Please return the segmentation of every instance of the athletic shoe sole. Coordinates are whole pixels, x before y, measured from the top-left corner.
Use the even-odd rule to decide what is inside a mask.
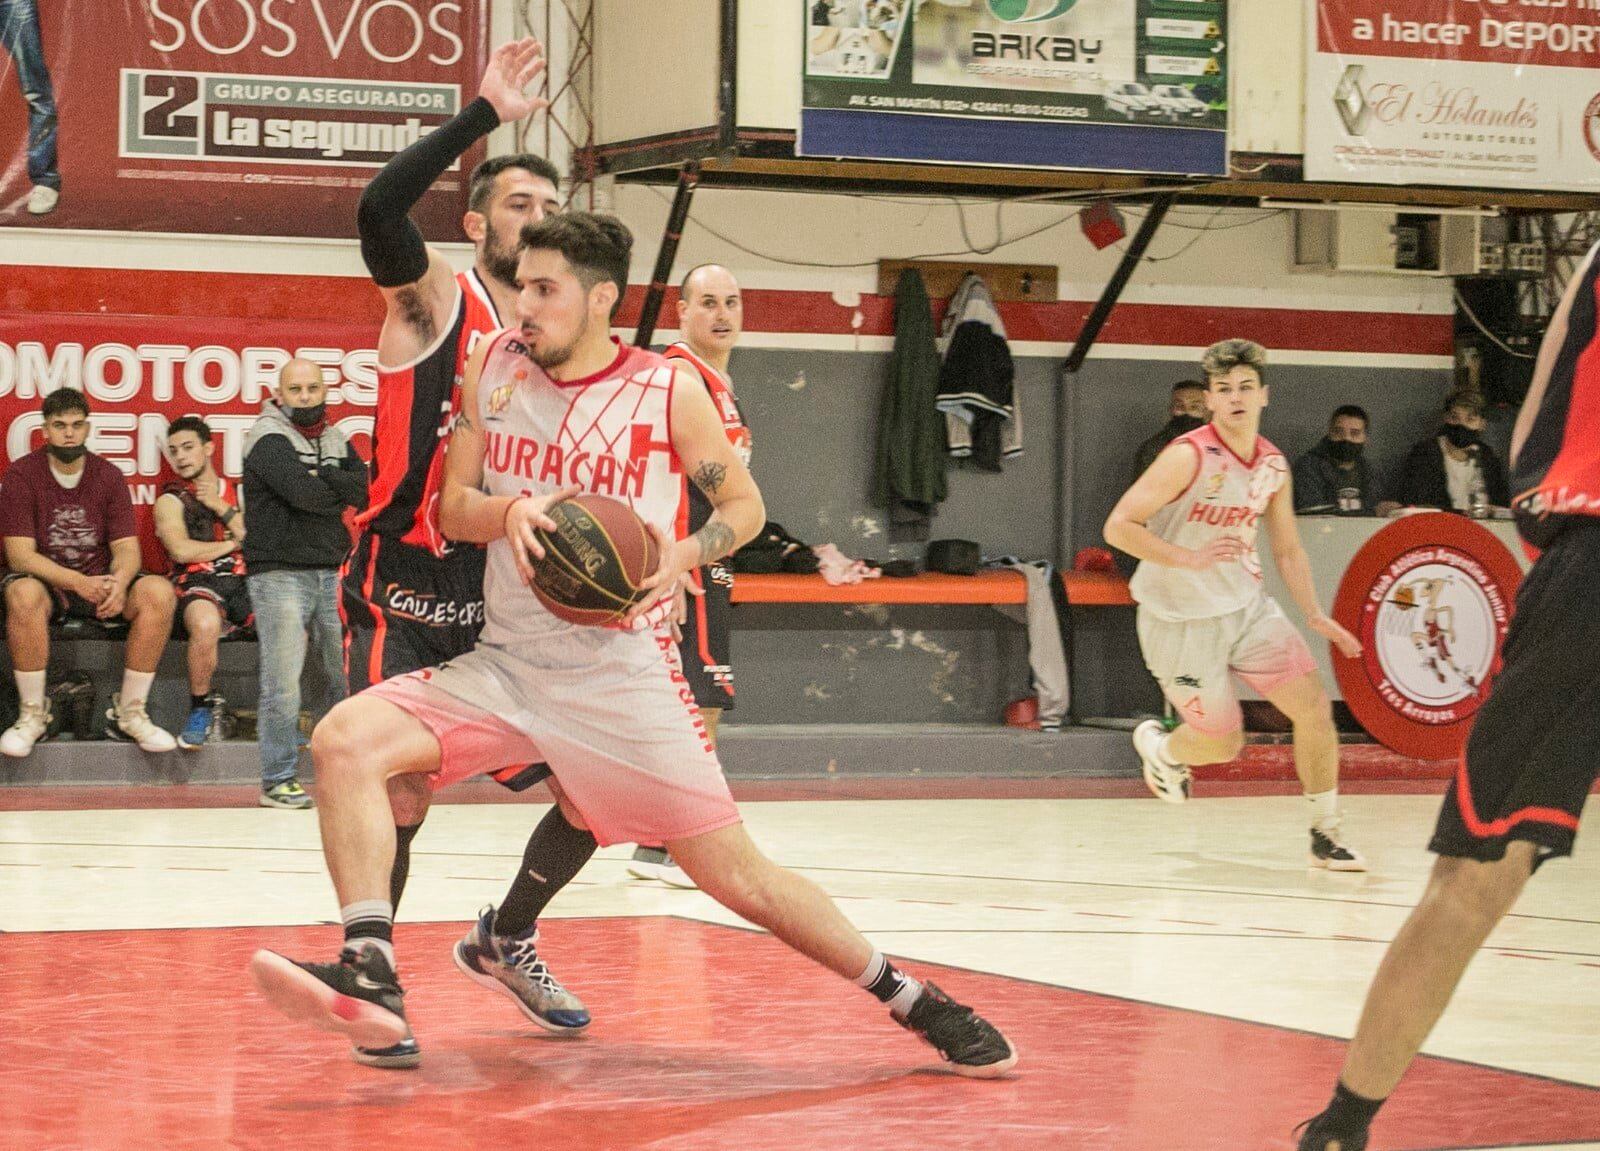
[[[1353,873],[1365,873],[1368,869],[1366,861],[1358,856],[1355,860],[1346,861],[1324,859],[1313,854],[1308,854],[1309,866],[1334,872]]]
[[[966,1078],[981,1079],[991,1079],[1001,1077],[1013,1068],[1018,1061],[1019,1053],[1015,1045],[1008,1039],[1007,1043],[1012,1047],[1010,1056],[994,1063],[976,1066],[952,1063],[947,1064],[948,1068],[956,1074]]]
[[[383,1069],[414,1069],[420,1066],[421,1060],[420,1050],[401,1055],[382,1055],[353,1046],[351,1056],[354,1061],[365,1066]]]
[[[342,995],[286,958],[270,951],[256,951],[250,962],[250,973],[257,987],[272,1006],[289,1019],[346,1036],[354,1046],[375,1049],[390,1047],[402,1041],[408,1032],[405,1020],[392,1012],[366,1001]]]
[[[513,990],[491,975],[475,970],[462,953],[462,944],[459,940],[452,950],[452,957],[456,967],[468,978],[479,985],[502,994],[511,1000],[525,1017],[550,1033],[561,1036],[576,1036],[587,1029],[588,1024],[574,1027],[553,1023],[542,1018],[524,1003]]]
[[[204,747],[205,741],[203,740],[199,743],[188,743],[181,735],[177,739],[177,745],[179,749],[187,751],[197,751]]]
[[[679,889],[690,890],[698,890],[697,886],[680,867],[665,865],[650,861],[633,860],[627,864],[626,869],[630,875],[643,880],[655,880]]]

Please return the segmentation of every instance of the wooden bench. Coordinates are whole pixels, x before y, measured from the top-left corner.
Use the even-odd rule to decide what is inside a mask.
[[[1020,605],[1026,602],[1026,585],[1021,573],[1008,570],[985,570],[969,577],[926,572],[907,578],[882,577],[848,585],[830,585],[818,574],[735,574],[731,597],[734,603],[798,604],[805,603],[857,604],[861,603],[951,605]],[[1074,606],[1133,606],[1126,577],[1114,572],[1063,572],[1068,602]]]

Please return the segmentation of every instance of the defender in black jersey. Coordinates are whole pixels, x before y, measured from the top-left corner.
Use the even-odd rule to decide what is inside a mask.
[[[1372,1118],[1399,1081],[1453,994],[1474,953],[1513,905],[1532,873],[1548,859],[1570,854],[1584,804],[1600,770],[1600,614],[1593,610],[1594,589],[1600,582],[1600,338],[1596,297],[1600,279],[1595,247],[1574,275],[1543,339],[1531,387],[1515,426],[1512,447],[1512,487],[1519,529],[1531,548],[1544,549],[1519,589],[1514,617],[1503,651],[1503,667],[1473,725],[1429,848],[1440,856],[1421,901],[1388,949],[1371,988],[1330,1105],[1306,1124],[1299,1151],[1364,1151]]]
[[[443,662],[471,650],[483,622],[483,548],[445,540],[438,528],[438,500],[443,478],[445,446],[457,411],[462,373],[478,339],[512,321],[519,230],[561,208],[559,171],[539,155],[519,154],[489,158],[473,169],[464,228],[475,249],[472,267],[458,274],[425,241],[407,214],[433,183],[497,125],[527,118],[547,103],[524,92],[543,71],[542,47],[530,37],[494,51],[475,100],[458,115],[397,156],[373,180],[361,198],[357,220],[363,258],[388,307],[378,346],[378,383],[369,506],[357,520],[358,540],[341,573],[347,681],[351,695],[390,677]],[[389,788],[395,820],[395,853],[388,904],[345,914],[357,940],[386,937],[409,872],[410,843],[426,816],[431,794],[425,777],[399,777]],[[527,945],[509,949],[519,961],[492,972],[536,1021],[555,1030],[582,1030],[588,1013],[544,968],[531,943]],[[558,820],[557,837],[545,833],[535,862],[548,877],[574,874],[595,850],[593,837],[568,825],[555,807],[540,828]],[[387,1049],[354,1051],[356,1060],[376,1067],[413,1068],[421,1058],[414,1039]],[[542,764],[497,774],[503,784],[518,791],[548,774]],[[521,969],[540,967],[537,978]]]

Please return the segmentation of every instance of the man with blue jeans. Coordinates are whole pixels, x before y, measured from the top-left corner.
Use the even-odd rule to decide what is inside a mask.
[[[314,639],[326,682],[325,708],[345,696],[338,572],[352,541],[344,520],[345,509],[364,509],[368,499],[367,468],[341,432],[326,420],[326,385],[320,365],[296,358],[282,367],[276,396],[267,400],[248,437],[243,471],[246,529],[244,552],[259,644],[260,680],[257,724],[262,764],[262,806],[307,809],[313,802],[298,782],[300,685],[309,639]]]
[[[59,198],[61,179],[57,165],[57,114],[51,80],[45,60],[36,0],[0,0],[0,44],[13,60],[21,92],[29,108],[28,173],[33,187],[26,204],[29,214],[42,215],[54,211]]]

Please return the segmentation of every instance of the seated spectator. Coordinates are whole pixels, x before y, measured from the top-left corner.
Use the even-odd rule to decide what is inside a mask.
[[[129,622],[123,680],[107,718],[109,737],[134,741],[145,752],[168,752],[176,746],[173,735],[152,723],[145,706],[171,628],[176,600],[167,580],[140,572],[141,555],[131,497],[123,476],[113,464],[88,451],[90,408],[81,391],[63,387],[48,394],[42,404],[46,445],[12,462],[0,483],[5,495],[0,521],[8,571],[3,578],[8,643],[21,704],[19,720],[0,736],[0,752],[15,759],[27,756],[49,727],[50,711],[45,695],[51,624],[70,618]]]
[[[1209,422],[1210,414],[1206,406],[1204,385],[1194,380],[1185,380],[1172,385],[1168,422],[1140,446],[1135,457],[1133,479],[1137,480],[1167,445],[1180,436]]]
[[[1295,509],[1298,514],[1375,515],[1376,502],[1371,474],[1364,453],[1369,424],[1367,412],[1357,405],[1345,405],[1334,409],[1326,437],[1295,461],[1292,472]]]
[[[363,509],[368,501],[367,468],[340,431],[325,420],[326,383],[318,364],[295,358],[281,368],[276,397],[268,399],[248,436],[243,473],[245,536],[243,549],[259,644],[260,690],[257,721],[262,765],[262,807],[310,808],[313,801],[298,782],[300,683],[309,635],[314,638],[327,683],[325,706],[330,708],[345,695],[338,573],[352,542],[343,517],[347,508]]]
[[[1510,502],[1509,484],[1505,467],[1491,447],[1482,441],[1480,433],[1485,425],[1483,400],[1478,393],[1457,391],[1446,400],[1441,430],[1416,444],[1405,459],[1391,494],[1394,502],[1379,509],[1386,511],[1397,505],[1472,512],[1475,492],[1483,507],[1506,508]]]
[[[190,415],[171,422],[167,434],[167,455],[179,479],[165,486],[154,506],[155,532],[171,558],[180,619],[188,640],[187,660],[192,709],[176,741],[181,749],[195,750],[207,743],[220,699],[212,694],[212,680],[218,664],[218,641],[254,624],[240,546],[245,536],[244,518],[239,512],[236,489],[215,471],[213,435],[203,419]]]

